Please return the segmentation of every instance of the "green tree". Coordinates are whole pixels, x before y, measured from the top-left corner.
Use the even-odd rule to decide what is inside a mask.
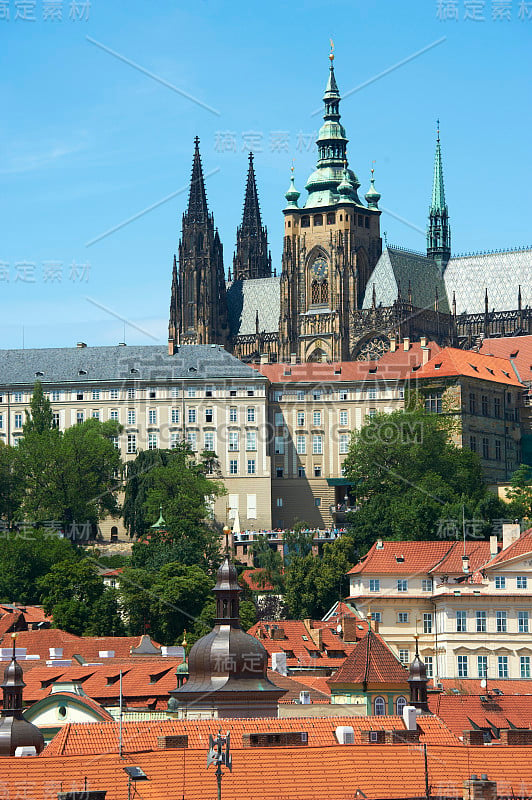
[[[30,433],[43,434],[52,428],[53,419],[52,414],[51,404],[48,398],[44,394],[42,385],[40,381],[35,381],[33,392],[30,404],[30,412],[25,411],[25,422],[23,428],[23,435],[27,437]]]
[[[276,547],[271,547],[266,533],[262,535],[255,535],[251,549],[255,566],[262,571],[256,575],[256,583],[261,588],[271,585],[278,591],[282,591],[283,587],[283,559]]]
[[[324,546],[323,555],[318,557],[311,554],[293,557],[286,569],[285,576],[286,591],[283,598],[291,618],[299,619],[303,618],[320,619],[336,601],[344,598],[347,591],[347,572],[353,564],[347,553],[353,548],[348,536]]]
[[[377,536],[400,539],[415,539],[448,538],[451,529],[461,529],[461,509],[465,504],[469,520],[483,519],[480,534],[488,531],[491,520],[505,516],[504,505],[490,494],[483,480],[479,457],[469,450],[460,448],[452,442],[451,433],[456,423],[453,417],[442,414],[427,414],[421,409],[415,407],[411,410],[376,415],[353,435],[348,456],[344,463],[344,473],[356,490],[358,509],[351,515],[350,526],[355,546],[354,556],[363,554]],[[477,517],[481,513],[488,516]]]
[[[22,503],[24,490],[24,479],[20,466],[16,449],[0,442],[0,516],[6,523],[7,528],[10,528],[13,521],[16,517]]]
[[[513,474],[511,480],[511,487],[507,493],[507,497],[510,502],[509,508],[512,517],[532,519],[532,468],[528,465],[522,463]]]
[[[33,529],[28,531],[16,531],[6,532],[0,539],[0,562],[2,566],[0,573],[0,601],[27,604],[37,604],[41,602],[42,596],[38,581],[49,573],[54,564],[65,563],[72,565],[81,557],[70,541],[60,538],[51,531]]]
[[[152,472],[154,468],[167,465],[174,451],[160,449],[150,450],[140,451],[135,459],[127,463],[125,471],[125,484],[124,499],[122,509],[124,524],[132,534],[139,536],[148,532],[155,519],[147,516],[145,508],[147,493],[152,486]]]

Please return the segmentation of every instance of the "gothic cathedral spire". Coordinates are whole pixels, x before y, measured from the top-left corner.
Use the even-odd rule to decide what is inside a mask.
[[[253,155],[250,151],[242,224],[237,228],[237,237],[236,250],[233,260],[233,276],[235,280],[271,277],[271,256],[268,250],[267,229],[262,226],[260,209],[253,163]]]
[[[182,236],[179,245],[179,269],[174,256],[169,327],[169,352],[173,353],[178,344],[228,344],[229,334],[223,251],[218,232],[215,228],[213,216],[208,210],[198,138],[196,136],[188,206],[182,221]]]
[[[437,139],[434,166],[432,198],[429,214],[429,226],[427,232],[427,256],[435,261],[443,273],[451,255],[451,236],[449,222],[448,209],[445,201],[445,197],[439,125],[438,121]]]

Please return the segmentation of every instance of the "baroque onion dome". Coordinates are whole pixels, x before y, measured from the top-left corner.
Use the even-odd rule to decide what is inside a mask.
[[[284,692],[269,680],[267,675],[268,655],[262,643],[241,629],[239,617],[239,596],[241,592],[235,567],[227,555],[217,573],[217,580],[214,590],[216,602],[216,612],[215,625],[211,632],[197,641],[193,646],[188,657],[189,678],[183,686],[170,692],[169,710],[184,709],[188,716],[203,709],[216,709],[220,717],[242,717],[277,716],[277,701]]]
[[[368,191],[365,196],[365,198],[368,204],[368,208],[378,210],[378,203],[382,195],[376,190],[375,185],[374,168],[372,168],[371,171],[370,187]]]
[[[290,186],[285,195],[287,202],[287,208],[298,208],[298,201],[300,196],[300,192],[296,189],[295,185],[294,172],[294,168],[292,165],[291,170]]]
[[[266,227],[262,225],[253,161],[253,155],[250,151],[242,223],[237,230],[237,239],[236,250],[233,260],[233,276],[234,280],[271,277],[271,255],[268,250],[267,231]]]
[[[37,754],[44,750],[44,739],[41,730],[23,718],[23,690],[25,686],[22,667],[17,663],[15,645],[16,637],[13,635],[13,651],[11,660],[4,672],[4,680],[0,687],[3,692],[3,708],[0,715],[0,756],[14,756],[18,747],[34,747]]]
[[[416,645],[415,656],[410,666],[408,680],[410,688],[411,699],[411,705],[423,711],[428,712],[427,687],[428,681],[427,677],[426,666],[419,656],[418,639],[416,635]]]
[[[316,143],[318,148],[318,158],[316,170],[311,174],[305,186],[309,194],[305,206],[309,208],[332,205],[340,201],[344,203],[346,197],[361,206],[357,193],[360,183],[356,175],[352,170],[347,171],[350,185],[350,191],[339,196],[338,188],[343,178],[343,171],[346,158],[348,141],[344,127],[340,122],[339,104],[341,99],[335,77],[333,64],[334,56],[331,51],[329,76],[323,100],[325,106],[324,113],[324,122],[319,132]]]

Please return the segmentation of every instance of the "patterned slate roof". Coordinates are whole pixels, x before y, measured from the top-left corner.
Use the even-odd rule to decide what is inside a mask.
[[[239,377],[249,379],[256,378],[258,374],[218,345],[182,345],[173,356],[168,355],[167,346],[149,346],[110,346],[16,350],[0,350],[0,385],[13,384],[33,384],[37,378],[44,384],[64,381],[83,384],[108,380],[153,381],[160,379],[199,379]]]
[[[280,277],[271,277],[234,281],[227,284],[227,297],[230,329],[232,336],[256,334],[256,314],[259,313],[259,332],[278,332],[279,328],[280,304]]]
[[[381,255],[368,281],[362,308],[372,308],[373,287],[375,283],[376,303],[385,307],[391,306],[397,300],[399,284],[403,300],[407,300],[409,283],[411,287],[413,305],[417,308],[434,309],[435,297],[435,292],[437,288],[439,303],[439,311],[444,312],[450,311],[443,277],[436,263],[432,260],[423,255],[399,248],[388,246]]]
[[[456,295],[457,313],[484,313],[485,305],[485,289],[488,291],[488,310],[511,310],[517,308],[518,289],[520,284],[522,295],[522,306],[532,306],[532,248],[511,251],[460,256],[451,258],[444,272],[444,279],[448,297],[452,301],[453,290]]]

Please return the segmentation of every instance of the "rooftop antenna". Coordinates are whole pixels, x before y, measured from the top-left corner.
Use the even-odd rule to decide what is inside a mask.
[[[209,738],[209,751],[207,757],[207,768],[212,764],[216,764],[216,773],[218,791],[217,798],[221,800],[221,790],[223,773],[222,766],[224,766],[232,773],[232,759],[230,751],[230,733],[229,730],[223,738],[220,728],[218,734],[215,739],[210,733]]]

